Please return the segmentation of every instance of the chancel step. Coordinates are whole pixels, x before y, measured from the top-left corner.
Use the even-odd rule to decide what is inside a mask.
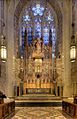
[[[18,97],[15,98],[15,105],[19,107],[19,106],[23,106],[21,107],[26,106],[40,106],[38,105],[43,106],[61,106],[62,104],[62,102],[61,97],[57,97],[53,95],[37,95],[33,94],[35,95],[29,95]]]

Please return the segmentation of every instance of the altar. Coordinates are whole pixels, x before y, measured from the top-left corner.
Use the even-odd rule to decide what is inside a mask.
[[[29,88],[27,89],[26,90],[26,94],[50,94],[51,93],[51,89],[49,88]]]
[[[24,58],[22,60],[23,64],[23,68],[22,68],[24,73],[22,74],[24,75],[22,81],[22,83],[19,84],[19,90],[24,93],[22,93],[22,95],[31,94],[53,94],[54,90],[54,85],[52,75],[52,45],[48,45],[50,44],[46,45],[44,44],[42,39],[36,38],[38,39],[33,40],[33,43],[32,44],[28,46],[28,44],[26,44]],[[20,84],[22,84],[22,86],[20,86]]]

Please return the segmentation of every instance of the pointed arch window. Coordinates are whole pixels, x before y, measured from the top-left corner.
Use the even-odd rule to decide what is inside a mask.
[[[20,30],[21,34],[20,39],[20,43],[22,46],[23,47],[25,46],[23,45],[24,43],[25,38],[24,37],[25,34],[24,33],[25,30],[23,29],[26,29],[27,35],[28,44],[31,44],[33,39],[38,38],[42,38],[44,42],[44,44],[48,44],[49,43],[50,33],[50,28],[52,32],[52,41],[54,42],[52,42],[54,45],[55,47],[56,36],[57,38],[56,33],[56,27],[55,16],[53,11],[51,7],[47,4],[46,8],[45,5],[44,5],[37,1],[35,1],[31,3],[26,6],[23,11],[21,17],[21,26]]]

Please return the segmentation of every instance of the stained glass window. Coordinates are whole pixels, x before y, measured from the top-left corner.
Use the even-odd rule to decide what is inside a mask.
[[[28,44],[31,44],[32,43],[33,35],[32,37],[33,33],[32,35],[32,29],[30,27],[28,30]]]
[[[53,52],[55,52],[55,48],[56,36],[56,30],[53,26],[51,30],[52,30],[52,45],[53,43],[52,48]]]
[[[22,16],[21,19],[22,23],[21,24],[20,32],[21,32],[20,40],[20,44],[22,44],[22,49],[24,49],[24,38],[25,32],[24,32],[26,28],[27,36],[28,44],[31,44],[33,39],[38,38],[42,38],[44,42],[44,44],[48,44],[49,42],[50,37],[52,37],[51,40],[52,40],[52,44],[54,45],[52,50],[54,50],[55,46],[56,36],[56,29],[55,16],[53,11],[51,7],[51,5],[50,7],[48,3],[46,6],[43,4],[37,1],[32,1],[32,3],[30,2],[31,3],[27,5],[24,9],[21,16]],[[52,35],[50,35],[50,30],[51,28]]]
[[[24,32],[25,34],[25,29],[26,28],[22,27],[22,49],[24,49],[24,34],[25,36]]]
[[[49,30],[46,26],[43,31],[43,36],[44,44],[48,44],[49,40]]]
[[[46,20],[49,24],[54,21],[54,19],[50,12],[50,10],[46,16]]]
[[[35,17],[37,15],[42,16],[43,15],[44,7],[41,7],[40,4],[36,4],[36,6],[32,8],[32,10]]]
[[[29,15],[25,15],[24,17],[23,15],[23,18],[25,22],[29,22],[30,20],[30,16]]]
[[[41,24],[38,22],[36,22],[35,27],[35,37],[37,38],[41,38]]]

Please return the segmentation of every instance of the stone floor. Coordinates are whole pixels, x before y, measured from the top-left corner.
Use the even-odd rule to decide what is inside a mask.
[[[16,107],[16,112],[15,116],[10,119],[73,119],[71,117],[67,116],[67,115],[62,113],[61,107],[18,107],[17,109]]]

